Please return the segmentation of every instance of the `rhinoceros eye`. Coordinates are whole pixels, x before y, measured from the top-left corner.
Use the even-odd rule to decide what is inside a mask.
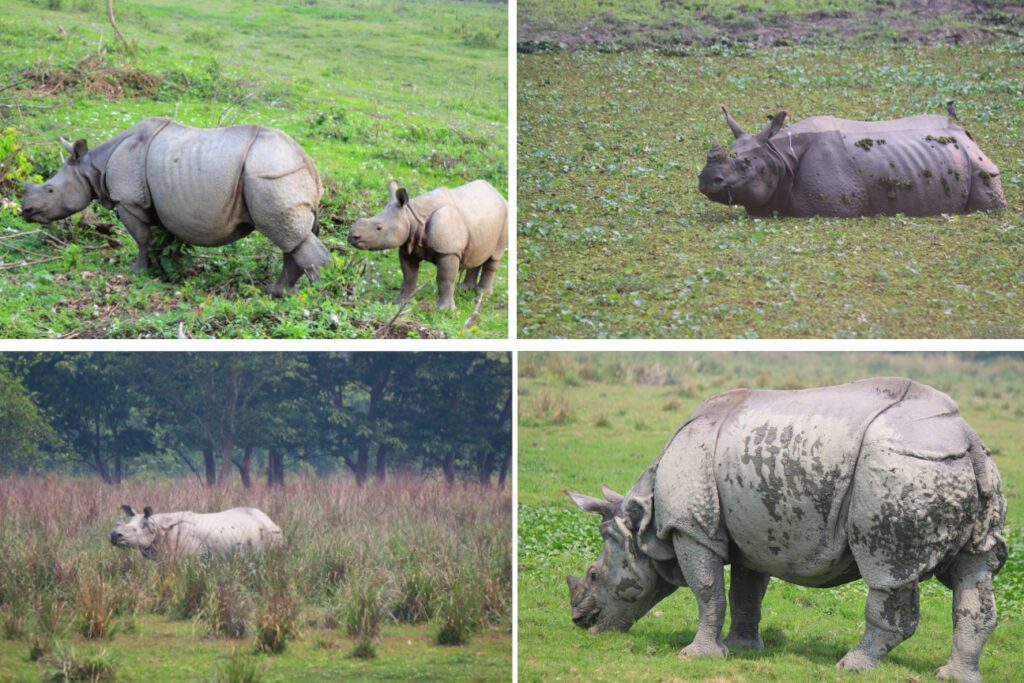
[[[49,193],[53,193],[55,191],[53,187],[48,185],[44,187],[47,189],[45,190]]]
[[[592,567],[591,567],[588,572],[588,576],[589,580],[594,581],[598,580],[597,579],[597,572],[596,568]]]

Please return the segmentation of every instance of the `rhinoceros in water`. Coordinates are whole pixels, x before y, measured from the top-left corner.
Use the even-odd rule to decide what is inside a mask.
[[[284,543],[281,529],[264,513],[257,508],[241,507],[214,513],[200,514],[189,511],[154,514],[148,506],[140,515],[131,506],[125,505],[121,507],[130,520],[117,523],[111,532],[110,541],[115,547],[138,548],[145,557],[155,559],[162,554],[185,556],[228,556],[240,551],[258,548],[282,548]]]
[[[905,378],[877,378],[839,386],[792,391],[736,390],[711,398],[680,428],[659,456],[624,497],[603,486],[606,501],[566,491],[581,509],[601,515],[602,553],[583,578],[568,576],[573,622],[592,631],[625,630],[678,587],[690,586],[700,606],[697,633],[685,654],[721,657],[732,647],[764,648],[759,632],[761,604],[771,576],[804,586],[829,587],[863,578],[868,587],[865,635],[836,665],[851,672],[872,669],[884,655],[914,632],[918,622],[918,582],[934,576],[953,591],[953,654],[937,676],[965,681],[980,681],[979,654],[997,624],[992,579],[1006,560],[1007,547],[1001,535],[1006,506],[998,471],[975,431],[960,417],[957,404],[942,392]],[[730,631],[721,639],[726,606],[723,566],[731,563]]]
[[[114,208],[140,249],[133,270],[147,270],[152,225],[159,225],[185,242],[201,246],[219,246],[233,242],[258,229],[284,252],[284,269],[278,282],[267,289],[276,297],[291,290],[304,271],[311,280],[319,280],[319,269],[329,263],[329,253],[318,237],[317,213],[322,187],[317,169],[305,151],[284,132],[254,124],[211,129],[193,128],[165,118],[149,118],[89,151],[86,141],[62,142],[71,154],[57,174],[42,185],[27,182],[21,212],[27,222],[47,223],[80,212],[96,199],[106,208]]]
[[[352,227],[348,240],[355,248],[369,250],[397,249],[404,282],[395,303],[402,303],[410,299],[416,288],[419,264],[423,259],[437,265],[438,309],[455,309],[454,286],[459,270],[467,271],[461,287],[474,289],[478,294],[491,293],[493,280],[508,242],[508,205],[504,197],[486,181],[477,180],[453,189],[439,188],[413,199],[394,180],[388,185],[389,199],[383,211],[372,218],[360,218]]]
[[[763,130],[755,135],[746,133],[722,106],[726,120],[736,139],[726,153],[714,142],[699,178],[699,190],[714,202],[743,205],[754,216],[832,216],[843,217],[902,214],[921,216],[1007,209],[1003,194],[998,169],[984,154],[967,131],[944,115],[924,115],[879,122],[852,121],[826,116],[811,117],[784,128],[787,112],[779,112]]]

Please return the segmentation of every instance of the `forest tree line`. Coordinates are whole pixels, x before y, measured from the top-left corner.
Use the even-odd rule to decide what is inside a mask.
[[[372,477],[383,479],[396,470],[442,476],[450,484],[468,476],[485,485],[504,485],[511,466],[511,360],[507,353],[439,352],[278,353],[274,352],[120,352],[0,353],[0,473],[54,471],[89,472],[114,485],[126,477],[189,474],[212,486],[226,486],[236,472],[247,489],[261,473],[269,486],[283,486],[286,472],[307,471],[323,474],[347,470],[361,486]]]

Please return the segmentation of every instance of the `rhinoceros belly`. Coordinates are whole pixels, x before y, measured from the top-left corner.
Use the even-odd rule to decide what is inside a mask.
[[[242,172],[246,154],[259,130],[253,126],[240,126],[218,129],[198,129],[172,124],[159,133],[151,142],[146,159],[146,176],[154,210],[162,226],[183,240],[201,246],[217,246],[231,242],[251,232],[251,222],[242,197]]]

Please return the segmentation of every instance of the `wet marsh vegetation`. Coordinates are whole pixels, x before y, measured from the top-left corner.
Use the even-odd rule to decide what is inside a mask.
[[[1024,336],[1024,269],[1024,158],[1020,150],[1024,104],[1020,77],[1024,52],[1018,39],[995,43],[934,47],[892,42],[829,41],[760,49],[734,44],[669,53],[650,50],[548,52],[518,55],[518,328],[522,337],[793,338],[1010,338]],[[724,103],[747,131],[760,131],[769,115],[786,108],[795,120],[826,114],[848,119],[881,120],[926,113],[943,114],[946,100],[955,100],[961,122],[1000,169],[1008,211],[933,217],[808,218],[751,218],[742,208],[715,204],[698,192],[696,179],[713,140],[725,145],[733,139],[718,107]]]
[[[127,482],[120,487],[55,477],[40,479],[10,477],[0,480],[0,673],[0,680],[36,680],[61,667],[110,669],[118,680],[241,680],[227,672],[254,672],[259,680],[397,678],[507,680],[511,667],[511,494],[470,486],[454,491],[440,483],[401,477],[359,488],[347,480],[296,479],[284,489],[205,489],[193,481]],[[139,552],[111,547],[108,534],[120,516],[119,505],[129,500],[161,510],[215,511],[245,504],[261,508],[282,528],[287,548],[216,561],[182,557],[147,560]]]
[[[453,187],[481,177],[507,196],[508,151],[507,4],[457,1],[404,2],[312,0],[299,4],[242,0],[212,4],[192,0],[115,3],[116,18],[127,44],[114,38],[102,0],[59,2],[13,0],[0,19],[6,47],[0,59],[0,273],[0,336],[30,338],[319,337],[506,337],[508,332],[507,269],[503,259],[492,294],[481,305],[478,319],[467,324],[477,299],[474,292],[458,290],[456,312],[436,312],[435,270],[424,266],[419,279],[424,287],[405,309],[392,304],[402,280],[396,252],[358,252],[347,244],[348,230],[357,218],[376,214],[387,201],[387,183],[395,178],[414,196],[441,186]],[[150,116],[167,116],[200,128],[253,122],[282,129],[304,147],[318,167],[325,189],[320,208],[320,231],[333,258],[318,286],[300,278],[298,295],[278,301],[261,292],[280,272],[281,252],[258,233],[224,247],[192,249],[165,243],[152,254],[156,266],[145,274],[130,271],[136,247],[113,213],[99,207],[41,229],[17,216],[25,179],[48,179],[60,166],[58,136],[86,139],[92,147]]]
[[[519,357],[518,546],[518,660],[520,680],[844,681],[850,683],[935,680],[934,671],[948,659],[952,635],[951,592],[932,579],[921,584],[921,620],[916,633],[887,656],[876,671],[858,674],[835,670],[835,664],[863,635],[866,586],[860,581],[828,589],[806,588],[773,579],[764,600],[761,633],[767,648],[759,652],[733,649],[724,661],[679,656],[696,632],[698,606],[690,590],[681,588],[660,603],[627,633],[591,634],[571,623],[566,574],[581,575],[602,550],[596,517],[578,510],[561,490],[566,488],[597,497],[602,484],[625,494],[694,410],[714,394],[735,388],[792,389],[836,384],[874,376],[907,376],[948,393],[991,451],[1000,473],[1009,508],[1004,533],[1011,555],[995,581],[999,625],[982,653],[981,672],[987,681],[1016,680],[1024,627],[1024,436],[1021,425],[1024,415],[1023,360],[1020,354],[748,353],[520,353]]]

